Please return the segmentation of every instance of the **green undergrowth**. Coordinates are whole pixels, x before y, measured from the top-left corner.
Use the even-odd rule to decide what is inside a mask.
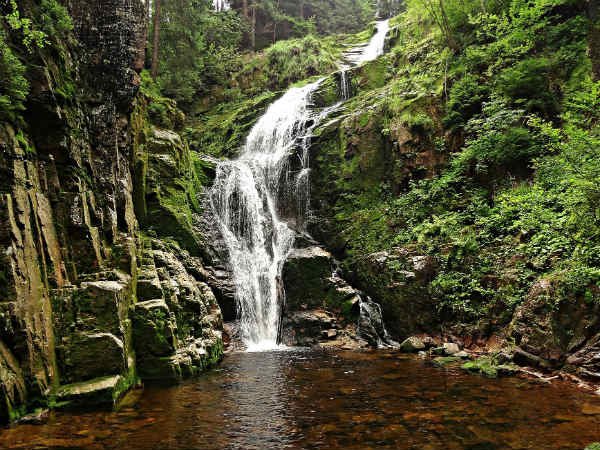
[[[0,119],[20,124],[22,120],[21,115],[25,109],[24,103],[30,92],[32,78],[39,76],[37,72],[47,59],[51,58],[55,60],[41,76],[46,78],[57,101],[69,100],[73,93],[72,77],[67,48],[71,42],[71,32],[73,25],[65,7],[56,0],[44,0],[40,2],[11,0],[3,2],[0,6]]]
[[[413,254],[434,256],[439,269],[427,287],[442,320],[475,323],[486,318],[495,326],[506,324],[537,280],[546,279],[552,284],[551,306],[581,298],[588,302],[600,302],[600,165],[598,155],[600,144],[600,83],[592,79],[591,63],[587,53],[588,18],[571,1],[514,2],[492,2],[484,12],[479,3],[448,2],[450,31],[441,30],[417,2],[408,2],[408,11],[391,22],[401,30],[392,49],[379,63],[379,73],[369,74],[367,69],[352,81],[357,93],[335,125],[318,130],[320,137],[316,149],[315,183],[324,186],[312,195],[327,205],[329,220],[323,232],[343,258],[348,272],[360,271],[366,255],[403,248]],[[404,270],[390,262],[386,270]]]
[[[214,156],[232,156],[239,148],[253,124],[273,101],[277,97],[292,85],[300,85],[336,71],[344,48],[356,42],[362,42],[369,39],[373,32],[372,27],[365,32],[356,35],[318,36],[310,34],[305,37],[280,41],[259,52],[242,54],[239,58],[236,70],[230,73],[220,82],[214,84],[209,94],[199,98],[188,118],[186,135],[194,150]]]

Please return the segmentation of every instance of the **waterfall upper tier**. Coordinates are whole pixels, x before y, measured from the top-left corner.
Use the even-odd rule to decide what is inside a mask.
[[[360,65],[373,60],[382,55],[385,50],[385,41],[390,28],[388,19],[380,21],[376,22],[376,32],[368,43],[363,46],[359,46],[345,54],[345,58],[353,65]]]

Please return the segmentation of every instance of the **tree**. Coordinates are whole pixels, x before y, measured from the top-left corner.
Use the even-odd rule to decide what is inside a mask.
[[[159,50],[160,40],[161,0],[154,0],[154,8],[153,31],[153,50],[151,70],[152,76],[155,80],[157,78],[159,69]]]

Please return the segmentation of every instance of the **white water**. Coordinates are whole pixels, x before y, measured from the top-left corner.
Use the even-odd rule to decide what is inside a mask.
[[[309,147],[312,130],[340,104],[316,112],[311,107],[312,95],[321,84],[320,80],[300,88],[293,88],[272,104],[251,130],[239,157],[234,160],[220,162],[217,167],[215,181],[210,196],[213,213],[227,248],[234,284],[242,338],[248,351],[262,351],[281,348],[277,343],[284,294],[281,278],[284,263],[294,243],[295,233],[291,226],[293,220],[296,231],[303,231],[309,210]],[[360,49],[360,64],[381,55],[389,23],[385,21],[378,23],[378,31],[369,44]],[[345,70],[342,79],[343,101],[351,95]],[[283,209],[295,204],[295,211],[287,214],[292,217],[289,224],[281,216]],[[226,2],[215,0],[215,7]],[[289,157],[298,154],[298,161]]]
[[[321,115],[310,112],[311,96],[320,84],[321,80],[300,88],[293,88],[271,105],[250,132],[240,155],[236,160],[220,162],[211,195],[213,210],[228,250],[235,286],[235,293],[241,324],[242,337],[250,352],[276,348],[283,290],[280,282],[283,265],[294,243],[295,233],[280,217],[282,199],[288,201],[291,196],[297,199],[297,215],[299,222],[305,216],[308,198],[308,159],[307,154],[309,133],[317,123]],[[297,149],[299,145],[302,150],[298,172],[290,172],[290,157]]]
[[[375,34],[366,46],[365,46],[358,52],[353,51],[347,54],[346,57],[353,65],[360,65],[373,60],[380,56],[384,53],[386,36],[389,30],[389,19],[376,22],[376,26],[377,30]]]
[[[230,9],[231,8],[230,3],[228,0],[213,0],[213,9],[216,11],[225,11]]]

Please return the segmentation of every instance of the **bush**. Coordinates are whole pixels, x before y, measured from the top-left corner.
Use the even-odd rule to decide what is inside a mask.
[[[13,52],[6,42],[6,37],[2,29],[0,29],[0,118],[7,120],[14,120],[17,114],[24,109],[23,103],[28,95],[29,89],[29,84],[25,77],[25,73],[26,69],[19,59]]]

